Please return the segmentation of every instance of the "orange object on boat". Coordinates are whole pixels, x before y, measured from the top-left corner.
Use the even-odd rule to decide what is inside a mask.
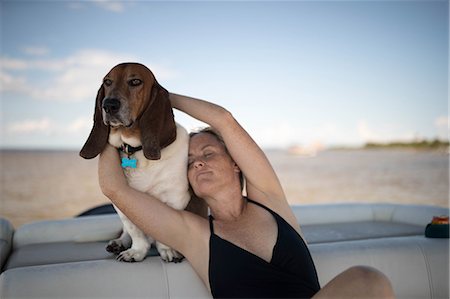
[[[431,223],[434,224],[449,224],[449,216],[434,216]]]

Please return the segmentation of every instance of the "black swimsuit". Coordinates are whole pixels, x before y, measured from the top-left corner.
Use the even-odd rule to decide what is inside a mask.
[[[211,291],[214,298],[311,298],[320,288],[315,267],[309,251],[301,236],[278,214],[262,204],[248,199],[248,202],[255,204],[265,209],[273,215],[277,223],[278,229],[277,241],[274,245],[272,259],[268,262],[244,249],[214,234],[213,217],[209,217],[211,234],[210,242],[209,277]]]

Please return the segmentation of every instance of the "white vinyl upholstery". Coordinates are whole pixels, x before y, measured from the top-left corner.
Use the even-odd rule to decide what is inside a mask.
[[[0,298],[210,298],[209,292],[187,262],[176,264],[163,262],[159,257],[150,257],[139,263],[126,263],[113,260],[102,260],[20,268],[8,270],[6,275],[2,275],[0,282]]]
[[[295,215],[301,225],[307,225],[333,223],[343,223],[366,221],[376,221],[402,223],[424,226],[431,221],[432,217],[443,214],[448,216],[448,209],[434,206],[418,205],[381,204],[365,204],[357,203],[351,204],[328,204],[306,205],[296,205],[292,206]]]
[[[422,236],[406,237],[379,239],[333,243],[311,244],[310,248],[319,276],[322,286],[338,274],[348,268],[355,265],[365,265],[375,267],[386,275],[390,280],[394,288],[397,298],[448,298],[449,258],[449,244],[448,239],[427,239]]]
[[[117,238],[122,230],[122,225],[118,216],[114,214],[110,215],[90,216],[60,220],[42,221],[26,224],[20,227],[15,233],[14,238],[13,247],[16,248],[26,245],[33,244],[71,241],[76,242],[102,241]]]
[[[164,263],[153,249],[143,262],[130,264],[116,261],[113,256],[104,250],[107,240],[120,234],[121,224],[116,214],[36,223],[19,227],[14,234],[14,245],[0,277],[0,298],[189,298],[210,298],[209,292],[187,261],[178,264]],[[294,211],[301,224],[317,269],[320,283],[324,285],[339,273],[352,266],[367,265],[381,270],[392,282],[397,298],[449,298],[449,239],[431,239],[423,237],[425,226],[434,215],[448,215],[448,209],[423,206],[416,207],[384,204],[376,205],[358,204],[336,205],[293,206]],[[13,235],[13,229],[1,229],[1,237]]]

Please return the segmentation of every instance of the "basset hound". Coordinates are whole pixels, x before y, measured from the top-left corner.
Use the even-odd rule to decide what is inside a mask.
[[[175,122],[168,91],[159,85],[151,71],[144,65],[136,63],[122,63],[112,68],[104,78],[96,98],[93,128],[85,144],[80,152],[81,157],[88,159],[96,157],[104,148],[107,142],[119,149],[122,160],[122,167],[130,186],[140,191],[150,194],[175,209],[185,209],[191,198],[187,177],[187,160],[189,137],[185,129]],[[116,209],[123,223],[123,234],[117,239],[111,240],[106,249],[118,255],[117,259],[121,261],[134,262],[141,261],[145,258],[153,240],[134,225],[120,210]],[[163,244],[156,242],[156,247],[163,260],[170,262],[177,262],[183,259],[182,255]],[[196,213],[206,217],[206,208],[200,202],[190,203],[195,205]]]

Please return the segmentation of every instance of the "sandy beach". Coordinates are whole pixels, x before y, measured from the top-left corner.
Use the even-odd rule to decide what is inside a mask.
[[[391,202],[409,204],[428,204],[448,207],[449,177],[448,169],[449,158],[447,154],[432,152],[424,152],[389,150],[335,150],[321,152],[315,157],[293,156],[284,151],[267,151],[267,155],[278,174],[290,204],[301,204],[339,202]],[[92,207],[109,202],[99,189],[97,171],[97,159],[85,160],[79,157],[77,152],[67,151],[1,151],[1,183],[0,216],[9,219],[16,228],[23,224],[35,221],[73,217]]]

